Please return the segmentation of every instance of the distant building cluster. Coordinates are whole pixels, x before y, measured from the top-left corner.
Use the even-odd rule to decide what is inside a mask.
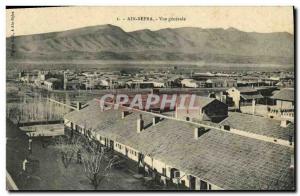
[[[138,172],[150,177],[166,185],[170,183],[193,190],[289,190],[294,189],[294,115],[295,106],[294,93],[294,75],[290,72],[234,72],[228,73],[218,72],[196,73],[191,74],[174,71],[150,72],[140,71],[129,72],[115,71],[42,71],[20,72],[18,80],[32,86],[53,91],[67,91],[108,89],[108,92],[118,92],[110,90],[129,89],[137,89],[141,95],[143,105],[148,94],[165,95],[169,98],[173,95],[197,95],[195,100],[196,108],[191,109],[187,104],[180,108],[176,105],[174,109],[170,107],[160,108],[156,104],[146,109],[139,109],[131,107],[127,104],[120,104],[117,109],[109,109],[109,106],[118,104],[113,98],[102,105],[99,104],[100,97],[90,101],[82,106],[79,101],[74,111],[64,116],[64,130],[66,135],[83,135],[103,148],[134,162]],[[146,88],[149,92],[141,91]]]
[[[275,86],[280,88],[285,87],[294,87],[294,75],[291,73],[258,73],[254,72],[240,73],[238,74],[234,72],[230,73],[214,73],[210,72],[204,73],[197,73],[191,74],[166,71],[164,72],[158,72],[152,71],[145,73],[141,71],[129,73],[125,72],[117,71],[94,72],[90,71],[72,71],[68,70],[64,71],[43,71],[35,70],[31,72],[25,72],[23,71],[19,73],[19,80],[25,83],[29,83],[49,90],[55,90],[102,89],[114,89],[127,88],[134,89],[157,88],[220,88],[243,87]]]
[[[219,101],[227,105],[229,110],[240,111],[244,113],[256,114],[267,117],[278,119],[286,119],[290,121],[294,121],[294,75],[290,72],[255,72],[251,71],[243,72],[235,72],[225,73],[221,72],[191,73],[178,73],[176,69],[159,72],[153,71],[146,72],[142,71],[135,71],[131,72],[125,71],[90,71],[54,70],[48,71],[34,70],[30,72],[20,72],[18,80],[36,87],[46,89],[50,91],[57,90],[69,91],[82,89],[83,90],[112,89],[150,89],[153,93],[158,92],[170,94],[179,93],[197,93],[197,89],[208,89],[209,94],[208,97]],[[203,118],[208,117],[204,115]],[[206,103],[207,100],[202,102]]]

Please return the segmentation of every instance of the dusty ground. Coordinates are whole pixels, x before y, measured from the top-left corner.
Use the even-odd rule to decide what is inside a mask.
[[[76,163],[75,159],[67,169],[63,166],[58,150],[52,145],[51,145],[43,149],[41,140],[33,140],[32,158],[39,161],[39,169],[33,174],[29,176],[22,175],[22,162],[28,154],[28,147],[27,136],[8,120],[7,123],[7,137],[9,142],[7,144],[7,169],[16,183],[19,189],[24,190],[93,190],[93,187],[92,187],[84,174],[82,165]],[[97,190],[162,190],[167,188],[160,186],[151,187],[144,185],[143,180],[133,177],[134,173],[130,172],[127,168],[122,169],[112,169],[110,174],[102,183]],[[170,186],[168,189],[172,189]]]
[[[68,168],[65,168],[62,163],[59,152],[53,146],[49,146],[43,149],[40,141],[33,141],[33,159],[39,160],[40,164],[39,170],[30,177],[23,181],[23,188],[26,190],[93,190],[93,187],[89,183],[83,171],[83,165],[77,164],[75,160],[72,162]],[[148,188],[142,185],[142,181],[137,179],[132,176],[132,174],[125,170],[120,170],[112,169],[110,174],[97,189],[102,190],[144,190]]]

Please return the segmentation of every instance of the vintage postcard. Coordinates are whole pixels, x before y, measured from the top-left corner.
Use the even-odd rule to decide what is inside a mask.
[[[37,190],[120,191],[233,191],[295,191],[295,111],[294,8],[281,6],[271,7],[199,7],[195,6],[175,7],[122,7],[72,6],[68,7],[6,7],[6,16],[6,188],[11,191]]]

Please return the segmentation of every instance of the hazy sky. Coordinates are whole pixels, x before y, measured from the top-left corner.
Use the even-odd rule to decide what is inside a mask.
[[[181,27],[226,28],[233,27],[244,31],[253,32],[288,32],[293,33],[293,7],[62,7],[58,8],[39,8],[7,10],[6,16],[7,36],[11,36],[12,32],[12,24],[15,35],[21,35],[60,31],[88,26],[107,24],[111,24],[119,26],[126,31],[132,31],[146,28],[151,30],[155,30],[168,27],[172,28]],[[128,17],[150,17],[159,19],[154,21],[133,21],[123,20]],[[185,17],[185,21],[170,22],[166,21],[160,21],[159,17]],[[14,19],[11,18],[14,14]],[[117,20],[118,16],[121,19]]]

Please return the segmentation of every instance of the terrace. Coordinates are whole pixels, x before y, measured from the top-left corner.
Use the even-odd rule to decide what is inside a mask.
[[[285,108],[283,109],[277,106],[268,106],[268,116],[271,118],[286,120],[288,120],[294,122],[294,108]]]

